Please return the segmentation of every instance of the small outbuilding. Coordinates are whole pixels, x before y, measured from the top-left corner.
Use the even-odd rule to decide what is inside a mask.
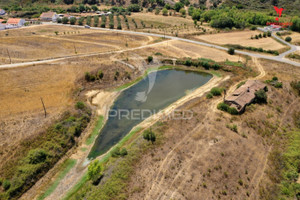
[[[248,80],[245,84],[241,86],[232,93],[232,94],[225,98],[224,102],[230,106],[236,108],[236,110],[240,113],[244,111],[246,106],[252,104],[255,98],[255,92],[262,89],[266,91],[267,91],[267,87],[266,84],[262,83],[261,81],[255,80]]]
[[[56,12],[45,12],[40,15],[40,20],[43,21],[49,21],[56,22],[58,17],[59,17]]]
[[[6,13],[6,11],[5,10],[0,8],[0,15],[5,15]]]

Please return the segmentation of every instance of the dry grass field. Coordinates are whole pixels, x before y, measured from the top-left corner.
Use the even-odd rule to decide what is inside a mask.
[[[239,44],[243,46],[249,46],[258,48],[262,48],[266,50],[279,50],[285,48],[284,44],[279,43],[275,40],[269,37],[268,38],[252,39],[251,40],[251,36],[254,36],[261,33],[262,35],[262,32],[256,31],[237,31],[235,32],[223,33],[198,36],[195,36],[195,39],[197,39],[211,43],[222,45],[231,44]]]
[[[145,36],[133,35],[126,35],[118,33],[113,33],[105,31],[82,29],[78,29],[69,27],[57,26],[42,26],[40,27],[34,26],[28,28],[13,30],[17,32],[13,32],[11,29],[7,37],[4,35],[0,36],[0,61],[4,64],[9,64],[10,62],[9,55],[11,58],[12,63],[53,58],[82,54],[106,52],[128,48],[136,47],[156,42],[157,38]],[[58,36],[53,32],[58,31]],[[39,33],[33,35],[32,32]]]
[[[289,35],[292,39],[292,44],[298,45],[299,47],[300,43],[300,33],[294,32],[293,31],[291,35]]]
[[[214,60],[218,62],[224,61],[227,59],[233,61],[243,61],[243,58],[238,56],[239,55],[229,55],[227,52],[215,49],[194,44],[181,41],[168,41],[161,44],[159,44],[155,46],[146,48],[141,51],[135,53],[139,53],[141,55],[145,56],[149,55],[149,51],[153,54],[157,53],[161,53],[164,57],[175,58],[182,58],[186,57],[195,58],[208,58]]]

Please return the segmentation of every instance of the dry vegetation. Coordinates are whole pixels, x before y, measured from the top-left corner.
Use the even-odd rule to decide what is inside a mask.
[[[262,34],[262,32],[256,31],[237,31],[235,32],[223,33],[207,35],[197,36],[194,38],[201,40],[211,43],[222,45],[231,44],[238,44],[243,46],[247,46],[259,48],[262,48],[266,50],[279,50],[285,48],[285,46],[273,39],[269,37],[265,38],[255,39],[251,39],[251,36]]]
[[[131,176],[130,182],[129,199],[196,199],[200,196],[204,199],[243,199],[248,198],[253,199],[266,198],[265,193],[278,195],[278,189],[268,191],[274,183],[270,181],[268,176],[264,172],[268,169],[270,174],[279,174],[271,169],[267,159],[273,143],[272,137],[277,142],[282,136],[279,132],[293,129],[293,114],[289,111],[299,109],[300,102],[294,93],[290,92],[290,80],[297,80],[300,74],[300,70],[296,69],[291,66],[263,61],[262,65],[268,72],[264,80],[276,75],[283,82],[283,89],[276,89],[270,85],[268,95],[269,101],[268,105],[251,105],[242,116],[233,117],[219,111],[215,113],[206,113],[216,105],[215,100],[210,101],[202,98],[189,103],[181,109],[192,109],[195,117],[191,120],[171,121],[164,121],[155,132],[163,138],[163,144],[148,152],[143,157],[134,168],[134,172]],[[237,130],[225,127],[232,127],[236,124]]]

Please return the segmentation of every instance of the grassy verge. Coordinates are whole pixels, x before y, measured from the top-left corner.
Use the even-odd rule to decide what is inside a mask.
[[[99,116],[98,120],[97,121],[96,125],[93,130],[91,134],[87,139],[85,143],[87,144],[85,145],[91,145],[95,139],[98,134],[99,134],[99,130],[102,128],[104,120],[104,117],[103,116]]]
[[[66,175],[75,165],[77,161],[78,160],[73,159],[69,159],[63,164],[62,169],[63,169],[60,173],[57,178],[53,183],[42,195],[38,197],[38,200],[42,200],[44,199],[52,193],[57,187],[59,183]]]

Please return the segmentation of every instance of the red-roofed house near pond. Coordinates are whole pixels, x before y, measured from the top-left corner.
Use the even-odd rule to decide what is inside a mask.
[[[226,97],[224,102],[230,106],[236,108],[236,110],[240,113],[244,111],[246,106],[252,104],[255,98],[255,92],[262,89],[266,91],[267,89],[266,85],[260,81],[256,80],[248,80],[245,84],[241,86],[233,92],[230,96]]]

